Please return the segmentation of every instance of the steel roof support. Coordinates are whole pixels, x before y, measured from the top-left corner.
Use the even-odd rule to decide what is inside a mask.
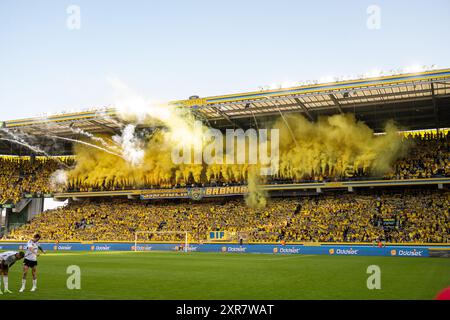
[[[101,126],[103,128],[107,129],[109,131],[114,134],[120,134],[120,131],[109,126],[96,121],[97,120],[90,120],[87,122],[89,122],[97,126]]]
[[[314,121],[314,119],[312,115],[311,114],[308,109],[303,102],[298,99],[299,98],[294,98],[294,99],[296,102],[298,106],[300,106],[303,111],[311,121]]]
[[[334,94],[330,94],[328,95],[333,102],[336,107],[341,114],[343,114],[344,113],[342,108],[338,100],[335,96]]]
[[[229,116],[220,110],[218,110],[220,109],[214,106],[211,106],[217,113],[228,122],[235,127],[241,128],[241,126],[240,126],[236,123],[231,120]]]
[[[433,82],[432,84],[431,82],[431,93],[433,106],[433,110],[435,121],[435,125],[438,132],[440,127],[439,118],[439,112],[438,107],[436,101],[434,86]]]

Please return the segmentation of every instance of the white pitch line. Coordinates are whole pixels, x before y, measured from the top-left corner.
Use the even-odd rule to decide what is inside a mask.
[[[288,256],[284,256],[274,259],[258,259],[258,261],[273,261],[284,260],[298,258],[300,258],[311,257],[315,255],[298,254],[292,254]]]
[[[127,254],[146,253],[154,254],[163,253],[168,253],[173,254],[170,256],[175,256],[175,254],[179,254],[181,256],[189,256],[189,253],[187,254],[183,252],[159,251],[106,251],[93,251],[75,252],[56,252],[48,253],[40,255],[41,258],[47,256],[77,256],[94,254],[107,255]],[[293,259],[300,258],[311,257],[315,255],[297,254],[287,254],[284,256],[274,255],[270,258],[256,259],[251,259],[254,261],[273,261]],[[238,253],[207,252],[206,252],[197,252],[200,253],[208,253],[223,254],[228,257],[212,258],[214,260],[228,260],[241,257],[239,256],[243,256]],[[253,253],[254,254],[245,254],[245,256],[252,258],[260,254]],[[208,257],[208,255],[199,255],[200,258],[204,258]],[[261,254],[262,255],[273,255],[271,254]]]

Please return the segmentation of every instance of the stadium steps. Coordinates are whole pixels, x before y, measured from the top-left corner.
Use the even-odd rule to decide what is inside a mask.
[[[15,208],[13,208],[13,212],[15,213],[19,213],[33,200],[28,198],[22,198],[15,206]]]

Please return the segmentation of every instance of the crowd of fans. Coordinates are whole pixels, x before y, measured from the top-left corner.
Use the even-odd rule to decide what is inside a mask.
[[[242,201],[230,201],[218,204],[217,202],[207,203],[174,203],[156,204],[133,200],[114,199],[105,201],[92,201],[74,202],[65,207],[45,212],[37,216],[31,223],[13,231],[9,236],[15,239],[27,238],[37,229],[46,240],[77,240],[81,241],[100,240],[133,241],[136,231],[160,231],[187,230],[196,239],[201,240],[205,238],[208,231],[218,231],[226,229],[230,233],[238,231],[249,234],[255,240],[266,240],[267,236],[272,240],[276,240],[282,227],[285,222],[286,216],[295,211],[296,203],[291,200],[278,200],[271,203],[263,210],[248,209]],[[175,236],[169,234],[157,236],[161,240],[171,240]]]
[[[416,135],[411,134],[405,137],[405,143],[411,146],[407,156],[402,159],[397,160],[394,164],[392,172],[388,173],[385,177],[392,179],[408,179],[429,178],[439,176],[450,176],[450,131],[445,134],[441,132],[437,134],[435,133],[416,134]]]
[[[51,193],[51,188],[50,177],[58,168],[60,164],[56,161],[48,158],[42,158],[32,159],[28,157],[24,158],[16,157],[0,157],[0,204],[7,203],[16,203],[20,201],[26,193],[39,194]]]
[[[74,201],[65,207],[45,212],[36,216],[30,223],[12,231],[8,238],[20,240],[28,239],[38,230],[44,240],[71,241],[134,241],[136,231],[188,231],[192,241],[206,241],[210,231],[224,231],[229,235],[238,234],[233,240],[241,238],[251,242],[384,242],[450,243],[450,192],[425,190],[400,193],[370,194],[335,194],[297,198],[271,199],[264,209],[249,209],[242,200],[195,202],[158,202],[119,199]],[[143,234],[139,241],[152,240],[180,240],[179,236],[171,234]]]
[[[345,194],[333,197],[327,197],[305,200],[301,202],[301,209],[298,215],[293,216],[289,221],[288,226],[283,234],[283,238],[290,241],[351,242],[370,242],[377,241],[400,242],[418,242],[435,243],[450,242],[449,232],[450,226],[450,193],[425,191],[409,193],[376,195],[371,194],[365,195],[357,195]]]

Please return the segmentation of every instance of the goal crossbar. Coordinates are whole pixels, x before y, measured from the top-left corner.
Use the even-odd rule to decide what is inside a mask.
[[[186,231],[136,231],[135,234],[135,243],[134,250],[137,251],[138,245],[138,235],[141,234],[180,234],[184,235],[184,251],[187,252],[188,252],[188,232]]]

